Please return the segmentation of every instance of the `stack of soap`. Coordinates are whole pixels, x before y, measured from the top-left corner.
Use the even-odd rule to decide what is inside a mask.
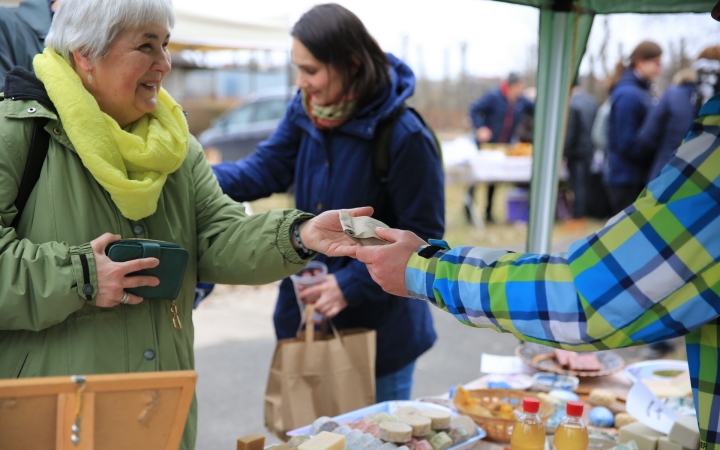
[[[434,408],[429,408],[421,411],[421,415],[422,415],[431,419],[431,425],[433,430],[444,430],[450,428],[450,423],[451,417],[450,412]]]
[[[411,441],[413,428],[405,423],[397,422],[385,422],[380,424],[379,437],[384,441],[396,443],[405,443]]]
[[[432,422],[430,418],[420,415],[398,415],[399,421],[408,425],[412,428],[412,436],[418,437],[427,436],[432,431],[431,426]]]
[[[635,441],[639,450],[657,450],[657,447],[659,438],[665,436],[639,422],[634,422],[619,429],[619,443],[625,443],[631,441]]]
[[[670,441],[679,445],[686,449],[693,450],[699,449],[700,445],[700,440],[699,429],[696,417],[692,416],[681,416],[681,418],[675,422],[668,437]],[[670,450],[669,446],[666,450]]]
[[[345,436],[324,431],[322,431],[315,437],[301,444],[298,448],[300,450],[344,450],[346,446],[346,441]]]

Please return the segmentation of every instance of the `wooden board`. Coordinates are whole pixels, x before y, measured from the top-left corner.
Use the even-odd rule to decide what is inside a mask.
[[[75,424],[78,396],[78,386],[68,377],[51,377],[8,380],[0,380],[0,449],[7,450],[23,448],[42,450],[145,449],[178,449],[193,396],[197,375],[194,371],[176,371],[170,372],[95,375],[86,376],[81,396],[81,410],[80,442],[77,446],[71,442],[71,426]]]

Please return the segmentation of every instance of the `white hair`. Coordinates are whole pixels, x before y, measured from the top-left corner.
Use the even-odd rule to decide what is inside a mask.
[[[52,25],[45,41],[45,46],[54,50],[73,65],[72,52],[77,51],[92,61],[103,58],[107,54],[114,39],[125,29],[159,24],[172,30],[175,20],[171,0],[62,0],[53,20]]]

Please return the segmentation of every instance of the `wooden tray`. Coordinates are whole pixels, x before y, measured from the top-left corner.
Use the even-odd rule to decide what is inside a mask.
[[[625,361],[617,353],[610,351],[605,351],[595,352],[602,368],[600,371],[585,372],[581,371],[568,370],[561,367],[554,358],[554,351],[552,348],[532,343],[523,343],[515,349],[515,354],[527,365],[541,371],[575,376],[580,377],[595,377],[611,375],[622,370],[625,365]]]
[[[89,450],[160,449],[175,450],[179,447],[193,396],[197,375],[194,371],[163,372],[31,378],[0,381],[0,450],[23,449]],[[74,429],[79,411],[80,427],[76,434]]]

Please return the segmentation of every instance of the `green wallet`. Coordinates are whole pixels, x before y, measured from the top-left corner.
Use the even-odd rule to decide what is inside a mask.
[[[161,262],[157,267],[143,270],[129,274],[129,276],[140,275],[148,275],[157,277],[160,281],[159,286],[147,286],[124,289],[129,293],[145,298],[152,299],[157,298],[161,299],[174,300],[178,297],[182,283],[189,256],[187,250],[175,244],[162,241],[139,239],[126,239],[110,243],[106,249],[106,254],[114,262],[125,262],[137,259],[155,257]]]

